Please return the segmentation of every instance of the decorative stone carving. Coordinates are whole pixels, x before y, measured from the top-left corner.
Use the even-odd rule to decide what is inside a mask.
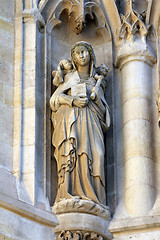
[[[132,7],[132,1],[130,1],[130,12],[125,16],[121,15],[121,19],[122,23],[120,31],[119,36],[121,39],[125,39],[127,40],[129,39],[133,41],[134,40],[134,36],[140,36],[145,42],[145,38],[148,34],[148,32],[151,27],[151,25],[146,26],[144,22],[145,18],[145,13],[140,14],[133,10]]]
[[[74,0],[69,0],[65,1],[60,1],[60,2],[57,6],[54,12],[51,16],[48,22],[52,27],[58,26],[62,25],[61,24],[60,16],[63,11],[66,10],[68,11],[68,16],[69,18],[75,15],[75,32],[78,34],[82,32],[82,31],[86,26],[87,21],[86,18],[87,17],[91,20],[95,19],[96,23],[96,29],[94,29],[98,32],[104,33],[108,33],[104,36],[110,38],[109,29],[102,9],[100,5],[99,4],[95,2],[79,0],[80,1]]]
[[[108,230],[110,221],[107,219],[103,217],[96,215],[91,214],[89,213],[72,212],[68,213],[64,213],[56,214],[57,219],[59,224],[58,224],[54,230],[57,236],[67,236],[65,235],[67,232],[76,233],[81,232],[83,237],[86,233],[87,240],[89,238],[90,240],[90,234],[93,236],[97,237],[98,236],[96,235],[101,236],[106,240],[110,240],[112,239],[112,235],[111,234]],[[90,233],[95,233],[95,235],[93,234]],[[60,234],[63,233],[62,235]]]
[[[108,231],[110,216],[109,208],[105,206],[104,169],[104,148],[103,133],[110,125],[110,118],[108,106],[104,96],[105,82],[105,77],[109,69],[103,64],[99,67],[95,67],[95,57],[94,52],[90,44],[82,41],[75,44],[71,51],[71,60],[62,59],[58,65],[57,70],[52,72],[53,78],[53,84],[57,86],[56,90],[53,94],[50,100],[50,106],[52,110],[52,121],[54,126],[54,130],[52,138],[52,142],[55,148],[55,156],[58,168],[58,190],[56,200],[52,210],[57,216],[59,224],[55,229],[58,239],[84,239],[88,240],[95,239],[112,239],[112,235]]]
[[[147,214],[153,207],[155,200],[156,191],[154,188],[154,182],[153,171],[154,167],[152,142],[151,131],[153,128],[152,118],[150,109],[150,105],[152,98],[150,90],[151,88],[151,76],[153,63],[156,63],[156,55],[153,49],[148,44],[146,37],[149,32],[150,25],[149,27],[143,22],[145,17],[132,10],[132,1],[130,1],[130,11],[126,17],[122,16],[122,25],[120,31],[120,37],[123,39],[114,65],[121,70],[121,83],[122,89],[121,98],[123,121],[122,119],[123,149],[124,179],[124,199],[125,208],[130,216],[142,216]],[[147,200],[144,205],[144,199],[148,199]],[[145,175],[147,171],[150,175]],[[134,131],[134,134],[130,133]],[[142,202],[142,205],[138,204]]]
[[[109,108],[105,99],[104,96],[105,83],[104,78],[107,74],[108,70],[104,65],[98,68],[95,67],[95,56],[92,47],[86,42],[77,42],[71,51],[71,62],[65,60],[65,67],[63,59],[63,64],[59,65],[59,70],[55,73],[55,77],[53,81],[58,86],[56,90],[53,94],[50,100],[50,106],[52,110],[52,120],[54,127],[52,142],[55,147],[55,157],[57,161],[58,171],[58,190],[56,200],[58,205],[61,201],[65,201],[65,203],[61,205],[71,208],[76,207],[84,209],[88,205],[88,201],[92,201],[105,209],[105,191],[104,168],[104,148],[103,131],[107,130],[110,124]],[[91,210],[97,207],[93,202],[89,207]],[[66,66],[70,66],[68,71]],[[65,199],[69,199],[67,203]],[[58,206],[56,209],[60,209]]]
[[[129,4],[130,8],[130,9],[129,13],[125,16],[121,15],[122,24],[119,33],[119,38],[122,39],[121,46],[117,55],[116,61],[115,62],[115,66],[121,68],[125,63],[129,61],[133,61],[133,59],[142,60],[146,59],[145,60],[146,63],[146,60],[148,64],[152,66],[156,61],[155,53],[151,47],[147,44],[146,40],[146,36],[150,33],[151,27],[151,25],[145,24],[145,18],[144,13],[140,14],[133,10],[132,5],[132,1],[130,0]]]
[[[94,203],[96,202],[90,201],[79,199],[66,199],[64,200],[54,204],[53,209],[53,210],[55,214],[59,214],[73,212],[86,213],[91,214],[97,216],[99,216],[106,219],[110,220],[110,214],[109,209],[107,206],[103,207],[98,204]]]
[[[76,240],[103,240],[103,237],[98,235],[97,233],[91,232],[92,233],[88,232],[84,233],[80,231],[70,232],[72,231],[63,231],[59,234],[58,239],[59,240],[67,240],[71,239]]]

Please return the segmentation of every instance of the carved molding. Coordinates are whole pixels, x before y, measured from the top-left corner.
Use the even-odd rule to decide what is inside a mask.
[[[61,201],[54,204],[53,209],[54,213],[57,214],[69,213],[72,212],[87,213],[105,218],[105,219],[110,220],[110,215],[109,208],[106,206],[101,206],[92,201],[90,201],[79,199],[65,199]]]
[[[58,236],[58,238],[56,239],[61,240],[71,240],[69,239],[76,240],[103,240],[103,237],[98,235],[98,234],[94,232],[90,232],[74,231],[62,231]]]

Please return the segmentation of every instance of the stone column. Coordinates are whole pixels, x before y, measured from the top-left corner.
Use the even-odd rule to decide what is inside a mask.
[[[144,36],[140,29],[145,26],[132,11],[126,22],[130,19],[135,21],[139,21],[139,25],[137,25],[137,31],[139,31],[139,36],[132,34],[135,27],[136,26],[130,25],[132,31],[125,32],[124,29],[127,31],[124,19],[122,24],[121,33],[125,33],[125,40],[122,40],[122,44],[116,60],[116,66],[121,70],[122,82],[122,96],[123,128],[123,137],[124,181],[124,192],[125,206],[129,214],[133,216],[142,216],[147,214],[152,208],[155,200],[154,167],[154,161],[152,147],[152,120],[151,111],[152,91],[151,93],[152,85],[152,65],[157,61],[152,50],[148,45]]]

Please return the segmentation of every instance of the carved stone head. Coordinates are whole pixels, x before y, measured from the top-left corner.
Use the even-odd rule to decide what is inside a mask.
[[[76,49],[81,46],[86,48],[87,49],[90,56],[90,62],[89,60],[90,70],[90,76],[93,76],[95,68],[96,61],[94,52],[92,46],[88,43],[84,41],[79,41],[81,42],[77,42],[72,48],[71,51],[71,59],[74,69],[77,70],[77,64],[75,56],[76,52]]]

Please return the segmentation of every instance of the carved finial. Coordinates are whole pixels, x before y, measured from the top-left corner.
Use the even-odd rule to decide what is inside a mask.
[[[129,7],[130,12],[133,10],[132,5],[132,0],[129,0],[129,5],[128,3]]]
[[[133,10],[132,5],[132,0],[129,1],[130,12],[125,16],[121,15],[121,19],[122,23],[120,31],[119,37],[123,39],[129,39],[133,41],[133,37],[136,36],[136,37],[140,36],[140,37],[144,42],[148,33],[148,29],[150,29],[144,24],[143,20],[145,16],[143,12],[143,14],[139,14],[135,11]]]

